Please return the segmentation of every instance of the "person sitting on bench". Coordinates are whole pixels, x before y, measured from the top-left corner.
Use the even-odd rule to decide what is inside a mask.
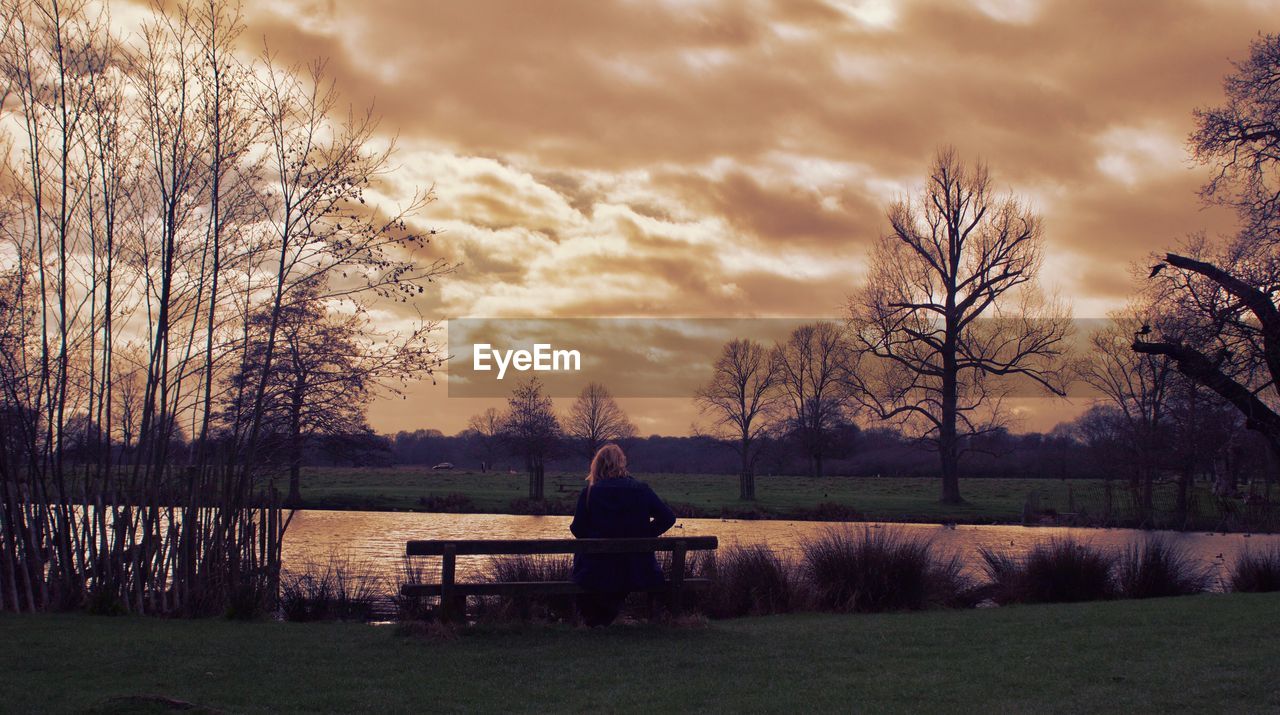
[[[605,444],[594,456],[586,479],[588,483],[579,496],[570,529],[575,538],[643,538],[660,536],[674,525],[676,516],[648,485],[629,476],[624,452],[616,444]],[[575,554],[571,579],[589,592],[578,596],[578,607],[584,623],[592,627],[609,625],[617,616],[629,591],[655,587],[663,583],[663,576],[654,553],[625,554]]]

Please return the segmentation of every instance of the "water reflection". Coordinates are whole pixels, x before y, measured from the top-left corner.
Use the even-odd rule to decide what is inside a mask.
[[[297,512],[284,539],[284,568],[299,567],[309,561],[323,563],[332,555],[345,558],[394,584],[400,582],[405,544],[410,539],[511,539],[568,538],[569,517],[483,514],[444,514],[309,510]],[[984,526],[942,526],[931,524],[870,524],[872,528],[901,528],[907,535],[931,538],[942,551],[957,554],[972,570],[980,567],[979,547],[987,547],[1020,556],[1040,541],[1069,535],[1103,548],[1121,548],[1140,541],[1153,533],[1129,529],[1092,529],[1061,527]],[[734,543],[766,545],[781,554],[796,556],[801,539],[840,524],[804,521],[758,520],[682,519],[669,535],[716,535],[723,547]],[[1241,551],[1280,545],[1280,534],[1257,535],[1171,532],[1155,532],[1188,549],[1192,555],[1216,567],[1221,578]],[[484,567],[485,557],[459,557],[459,578],[474,578]],[[421,558],[422,565],[434,574],[439,562]]]

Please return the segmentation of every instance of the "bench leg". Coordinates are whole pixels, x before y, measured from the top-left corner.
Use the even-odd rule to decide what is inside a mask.
[[[671,616],[679,616],[682,610],[682,596],[686,555],[685,542],[678,542],[672,553],[672,560],[670,580],[671,588]]]
[[[458,622],[465,620],[466,597],[457,595],[446,598],[441,596],[440,607],[440,620],[447,623]]]
[[[442,560],[440,609],[440,620],[445,623],[465,620],[465,596],[460,596],[454,592],[456,562],[456,548],[451,545],[444,549]]]

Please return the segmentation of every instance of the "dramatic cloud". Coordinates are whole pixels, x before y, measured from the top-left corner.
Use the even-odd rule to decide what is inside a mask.
[[[1130,290],[1129,266],[1193,232],[1229,232],[1231,216],[1201,207],[1195,192],[1206,176],[1185,154],[1193,108],[1219,102],[1221,80],[1258,32],[1277,32],[1277,2],[1059,0],[889,1],[884,0],[496,2],[378,0],[356,4],[299,1],[249,7],[245,52],[260,53],[263,39],[283,62],[303,62],[322,55],[344,95],[357,104],[376,103],[386,135],[398,135],[401,149],[386,191],[389,196],[435,185],[438,200],[416,221],[444,231],[427,252],[462,263],[460,269],[416,308],[437,317],[594,316],[835,316],[861,274],[866,249],[884,228],[884,204],[919,184],[931,155],[943,143],[988,162],[998,185],[1028,199],[1045,217],[1048,283],[1071,299],[1079,317],[1094,317],[1120,305]],[[386,429],[415,426],[424,411],[379,406],[374,415]],[[467,413],[452,406],[436,410],[443,430],[461,427]],[[689,414],[641,420],[657,429],[684,431]],[[422,388],[415,400],[445,402],[438,389]],[[1044,427],[1060,415],[1040,416],[1029,426]]]

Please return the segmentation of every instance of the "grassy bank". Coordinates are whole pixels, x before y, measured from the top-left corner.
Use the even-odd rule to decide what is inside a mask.
[[[747,504],[739,500],[736,476],[697,474],[637,474],[684,516],[841,519],[973,523],[1021,523],[1029,495],[1035,494],[1041,512],[1071,515],[1082,522],[1101,523],[1107,509],[1104,483],[1098,480],[1016,479],[972,478],[961,481],[965,505],[939,504],[937,479],[912,478],[761,476],[757,479],[757,502]],[[303,493],[307,505],[314,508],[435,511],[524,512],[528,480],[524,474],[436,471],[420,467],[394,468],[312,468],[304,472]],[[581,473],[548,473],[545,492],[548,513],[569,513],[583,482]],[[1218,520],[1213,498],[1202,488],[1196,492],[1197,526],[1212,529]],[[1122,484],[1113,483],[1111,524],[1121,524],[1132,512]],[[1174,497],[1172,484],[1161,484],[1156,492],[1157,511],[1166,515],[1172,512]]]
[[[396,635],[393,628],[340,624],[249,623],[93,617],[73,615],[0,617],[0,641],[6,642],[0,676],[6,711],[135,711],[133,696],[161,696],[231,711],[638,711],[671,710],[760,711],[825,710],[1015,712],[1259,712],[1279,709],[1280,642],[1261,636],[1280,626],[1280,595],[1234,594],[1139,601],[864,616],[798,615],[714,622],[706,628],[624,626],[598,631],[542,626],[468,631],[451,640]]]

